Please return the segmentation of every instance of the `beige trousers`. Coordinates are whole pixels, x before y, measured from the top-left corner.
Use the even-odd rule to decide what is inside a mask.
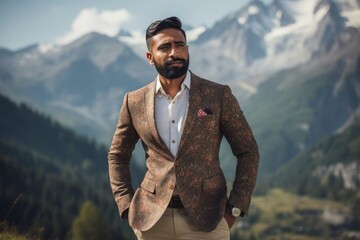
[[[134,232],[138,240],[175,240],[179,239],[184,240],[199,240],[203,239],[224,240],[230,240],[230,231],[227,223],[224,217],[216,228],[210,232],[203,232],[197,229],[191,221],[184,209],[168,208],[160,219],[150,230],[142,232],[134,228]]]

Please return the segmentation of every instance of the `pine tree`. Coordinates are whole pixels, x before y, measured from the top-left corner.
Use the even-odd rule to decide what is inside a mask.
[[[105,221],[101,213],[91,201],[86,201],[81,207],[79,215],[74,219],[72,223],[71,234],[73,240],[96,240],[100,239],[104,240],[109,239],[109,232],[107,226],[108,226]]]

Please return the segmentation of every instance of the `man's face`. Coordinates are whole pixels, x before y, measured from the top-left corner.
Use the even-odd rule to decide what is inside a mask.
[[[171,29],[166,29],[160,32],[156,35],[151,38],[150,43],[150,50],[147,54],[147,57],[150,64],[155,66],[159,74],[164,77],[168,79],[176,79],[186,74],[189,64],[189,58],[188,47],[184,36],[179,30],[170,28]]]

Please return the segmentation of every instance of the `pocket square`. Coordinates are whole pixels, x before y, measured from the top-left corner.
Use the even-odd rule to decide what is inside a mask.
[[[213,114],[213,111],[209,108],[205,108],[203,109],[199,109],[197,116],[198,114],[198,117],[201,117]]]

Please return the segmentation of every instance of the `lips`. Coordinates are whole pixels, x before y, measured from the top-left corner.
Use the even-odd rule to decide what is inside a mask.
[[[168,66],[172,66],[183,65],[183,62],[177,62],[179,61],[176,62],[172,62],[167,64]]]
[[[166,65],[184,65],[185,62],[187,62],[183,59],[169,59],[166,63]]]

